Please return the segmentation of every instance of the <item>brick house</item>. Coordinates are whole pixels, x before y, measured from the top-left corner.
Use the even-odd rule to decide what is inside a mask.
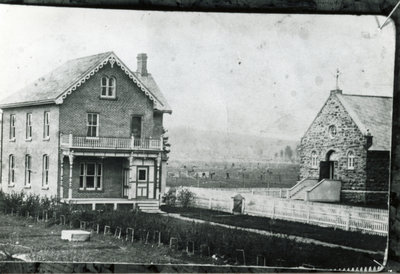
[[[299,153],[300,157],[300,182],[297,186],[298,198],[309,197],[312,192],[315,194],[313,200],[318,201],[339,201],[347,203],[378,204],[383,205],[387,203],[387,198],[390,170],[391,131],[392,119],[392,97],[386,97],[343,94],[341,90],[333,90],[320,111],[300,141]],[[332,198],[337,192],[337,199]],[[292,196],[296,197],[295,192]]]
[[[25,88],[11,95],[0,103],[3,112],[2,175],[2,188],[4,192],[21,191],[48,196],[56,196],[65,201],[81,204],[91,204],[93,208],[98,204],[113,204],[115,208],[119,204],[137,204],[144,207],[146,203],[158,206],[160,195],[165,191],[167,158],[163,146],[163,114],[172,112],[151,74],[147,72],[147,55],[142,53],[137,56],[137,71],[133,73],[112,51],[91,56],[70,60]]]

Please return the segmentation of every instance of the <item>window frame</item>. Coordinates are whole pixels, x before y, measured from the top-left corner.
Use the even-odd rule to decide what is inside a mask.
[[[100,123],[99,115],[100,117],[99,113],[89,112],[91,113],[87,113],[86,120],[86,126],[87,130],[86,134],[86,138],[99,138],[99,121]],[[92,122],[93,120],[93,115],[96,115],[97,119],[96,120],[96,125],[90,125],[89,122],[90,121],[89,118],[90,115],[92,115]],[[90,136],[88,135],[89,131],[89,128],[94,128],[92,127],[96,127],[96,129],[95,136]],[[91,131],[93,134],[92,130]]]
[[[14,141],[16,138],[16,126],[15,128],[16,120],[16,115],[14,114],[10,114],[10,125],[9,140],[10,140]]]
[[[314,149],[311,153],[311,168],[318,168],[318,155],[316,151]]]
[[[32,133],[33,135],[32,126],[32,113],[27,113],[26,116],[26,134],[25,139],[28,140],[32,140]]]
[[[42,187],[48,187],[49,183],[49,156],[46,154],[44,154],[42,158]]]
[[[43,139],[47,140],[50,139],[50,113],[49,111],[45,111],[44,113],[44,117],[43,126],[44,126],[43,131]]]
[[[102,163],[94,162],[81,162],[80,165],[79,186],[79,190],[82,191],[102,191],[103,189],[103,165]],[[87,177],[88,177],[87,171],[87,167],[90,163],[94,165],[94,174],[88,176],[92,177],[93,177],[93,187],[87,187]],[[99,175],[99,170],[101,170],[100,174]],[[81,183],[82,181],[82,185],[81,187]],[[83,165],[83,169],[82,168]],[[83,170],[83,174],[82,173]]]
[[[14,186],[15,184],[15,155],[11,154],[9,156],[9,165],[8,182],[8,186]]]
[[[147,183],[149,178],[148,169],[148,167],[138,167],[137,170],[137,182],[140,183]],[[140,171],[143,170],[145,171],[145,178],[144,180],[140,180]]]
[[[100,98],[111,99],[115,99],[116,97],[116,77],[112,76],[110,77],[106,76],[102,76],[100,82],[101,80],[101,87]],[[103,80],[105,80],[105,84],[104,85]],[[103,91],[104,89],[105,93],[104,95]],[[110,92],[111,90],[111,94],[110,96]]]
[[[338,131],[337,133],[337,126],[333,124],[332,124],[328,126],[328,133],[331,139],[334,139],[337,135]],[[331,131],[334,130],[334,132]]]
[[[354,170],[355,168],[355,158],[356,158],[355,154],[353,150],[349,150],[346,155],[347,157],[347,169],[350,170]]]
[[[30,154],[26,154],[25,157],[25,176],[24,187],[30,187],[32,182],[32,156]]]
[[[134,138],[142,139],[143,137],[143,124],[144,122],[143,115],[139,115],[136,114],[132,115],[131,116],[131,126],[130,133],[131,131],[131,136],[134,136]],[[134,130],[133,121],[135,119],[140,119],[140,129],[139,134],[137,134],[135,135],[133,131]]]

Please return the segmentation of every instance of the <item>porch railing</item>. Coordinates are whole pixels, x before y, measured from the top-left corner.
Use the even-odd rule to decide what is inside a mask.
[[[162,150],[162,137],[156,139],[154,138],[142,138],[138,139],[133,137],[129,138],[102,137],[95,137],[75,136],[71,134],[66,135],[64,134],[60,134],[60,142],[62,147],[74,148],[109,149],[120,149],[122,150],[137,149]]]

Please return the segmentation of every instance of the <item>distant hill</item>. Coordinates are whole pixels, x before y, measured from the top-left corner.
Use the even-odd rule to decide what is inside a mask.
[[[255,160],[253,161],[261,160],[266,161],[283,160],[279,158],[281,149],[283,152],[286,146],[290,146],[294,155],[299,140],[295,140],[277,138],[247,135],[243,134],[218,132],[219,131],[210,131],[195,129],[187,127],[168,128],[169,143],[171,144],[170,160],[179,160],[190,161],[195,160],[208,161],[241,160],[248,161]],[[275,157],[278,153],[278,159]]]

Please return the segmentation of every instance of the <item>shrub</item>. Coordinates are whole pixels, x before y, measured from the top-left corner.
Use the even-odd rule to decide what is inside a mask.
[[[183,205],[181,206],[186,208],[190,206],[193,201],[195,197],[195,194],[189,190],[184,188],[185,189],[180,190],[177,195],[177,200],[181,203],[179,204]]]
[[[172,188],[170,188],[167,193],[164,194],[163,198],[165,201],[166,205],[173,206],[177,205],[176,204],[176,189]]]

